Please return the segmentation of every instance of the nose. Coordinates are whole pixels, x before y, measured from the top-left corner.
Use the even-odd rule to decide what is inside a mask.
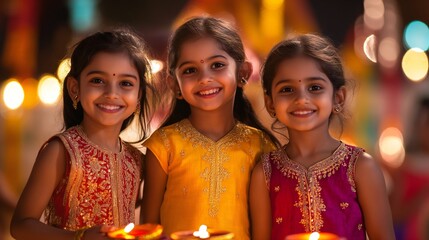
[[[301,89],[301,88],[297,90],[296,89],[296,94],[295,103],[298,104],[307,104],[309,102],[308,95],[308,91],[307,93],[306,89]]]
[[[205,71],[201,71],[201,73],[198,79],[198,82],[201,84],[206,84],[213,81],[213,77],[209,70],[203,70]]]
[[[118,98],[118,92],[119,90],[117,86],[113,84],[106,84],[104,91],[104,95],[106,98],[110,98],[113,99]]]

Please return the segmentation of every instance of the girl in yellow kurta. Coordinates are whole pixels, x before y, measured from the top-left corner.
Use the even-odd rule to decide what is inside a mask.
[[[208,17],[199,17],[189,20],[178,28],[171,39],[168,58],[169,72],[174,82],[173,87],[177,100],[170,116],[162,128],[156,131],[145,143],[147,153],[142,218],[144,222],[162,223],[166,236],[176,231],[197,230],[203,223],[210,228],[229,231],[235,235],[235,239],[250,239],[248,214],[248,196],[250,175],[254,165],[261,154],[275,147],[270,137],[257,120],[249,104],[244,98],[242,89],[251,73],[253,67],[245,59],[244,49],[239,35],[229,24],[219,19]]]

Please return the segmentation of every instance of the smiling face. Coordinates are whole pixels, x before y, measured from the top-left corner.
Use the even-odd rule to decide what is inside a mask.
[[[220,48],[218,44],[214,39],[206,37],[187,41],[182,44],[175,72],[179,89],[183,98],[190,104],[192,111],[199,110],[204,111],[225,110],[232,112],[235,94],[237,86],[236,71],[237,67],[233,58]]]
[[[340,102],[343,97],[340,90],[334,95],[333,85],[327,76],[322,71],[316,61],[308,57],[297,57],[282,61],[278,66],[277,71],[274,77],[271,88],[272,96],[265,96],[267,108],[270,112],[275,112],[278,120],[287,126],[289,130],[306,131],[323,126],[329,128],[329,118],[333,110],[334,102]]]
[[[84,111],[83,125],[90,124],[93,126],[121,128],[123,121],[136,111],[139,95],[139,74],[127,55],[123,53],[110,53],[100,52],[95,55],[91,61],[83,70],[80,75],[80,79],[79,83],[73,78],[68,81],[69,94],[73,98],[77,95]]]

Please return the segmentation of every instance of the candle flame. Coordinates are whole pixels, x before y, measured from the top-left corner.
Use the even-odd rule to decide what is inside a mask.
[[[127,233],[129,233],[134,227],[135,226],[134,223],[130,223],[124,228],[124,232]]]
[[[201,239],[206,239],[210,237],[210,235],[207,230],[207,226],[205,225],[201,225],[199,228],[199,230],[194,232],[193,235],[193,236],[198,237]]]
[[[309,239],[310,240],[318,240],[320,236],[321,235],[317,232],[314,232],[310,234]]]

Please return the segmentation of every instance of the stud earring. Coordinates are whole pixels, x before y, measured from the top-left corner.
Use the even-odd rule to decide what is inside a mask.
[[[341,112],[341,110],[342,110],[340,105],[338,105],[334,107],[334,112],[337,113]]]
[[[269,112],[269,113],[272,118],[276,118],[276,113],[274,112]]]
[[[176,98],[179,99],[183,99],[181,91],[180,90],[178,91],[177,92]]]
[[[242,83],[240,84],[246,85],[248,82],[243,76],[240,81]]]
[[[77,95],[73,98],[72,102],[73,100],[73,107],[76,111],[77,110],[78,100],[78,96]]]

